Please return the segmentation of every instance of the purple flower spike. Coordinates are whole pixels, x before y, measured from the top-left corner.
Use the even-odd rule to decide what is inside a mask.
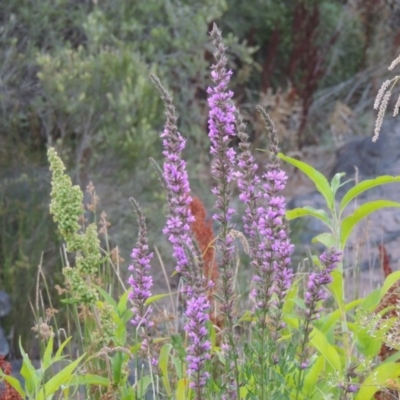
[[[209,319],[209,304],[206,295],[201,295],[196,298],[194,297],[188,300],[186,313],[187,323],[184,328],[190,340],[190,344],[187,349],[188,374],[191,379],[190,387],[197,393],[201,393],[210,375],[205,370],[205,362],[210,359],[211,342],[208,339],[208,332],[206,326],[206,324]]]
[[[214,24],[211,35],[216,49],[214,55],[216,62],[212,67],[212,72],[211,74],[214,86],[207,88],[208,98],[208,104],[210,109],[208,122],[209,128],[209,136],[211,144],[210,153],[215,156],[215,161],[212,167],[212,174],[217,183],[212,191],[216,198],[216,204],[215,208],[219,211],[213,218],[225,226],[234,211],[229,208],[231,185],[234,178],[235,154],[234,149],[229,147],[231,139],[236,136],[235,129],[235,117],[236,109],[232,102],[233,92],[227,89],[233,71],[226,70],[227,60],[225,53],[226,49],[222,41],[221,33]]]
[[[167,192],[168,208],[169,216],[168,214],[166,225],[163,231],[173,246],[173,255],[177,262],[176,269],[184,278],[189,289],[198,286],[199,272],[190,268],[190,261],[187,256],[187,251],[193,252],[194,248],[191,236],[190,226],[195,220],[190,210],[191,197],[188,176],[186,169],[186,164],[181,155],[186,141],[178,131],[177,126],[177,118],[173,104],[171,95],[166,91],[156,76],[150,75],[153,82],[159,91],[166,108],[166,122],[163,133],[160,135],[163,139],[163,154],[165,158],[162,174],[162,181]]]
[[[342,253],[333,248],[328,251],[323,253],[320,257],[320,261],[326,267],[322,271],[310,273],[307,285],[307,290],[305,294],[305,304],[307,308],[307,317],[311,320],[315,319],[320,310],[316,308],[318,302],[326,299],[327,295],[326,291],[324,289],[325,286],[332,282],[331,272],[335,269],[339,261]]]
[[[190,210],[191,199],[188,177],[186,169],[186,164],[180,156],[185,146],[185,141],[177,129],[177,119],[171,97],[155,76],[150,76],[160,92],[166,108],[166,115],[167,119],[165,128],[162,134],[165,160],[161,178],[167,193],[169,215],[163,233],[167,236],[173,247],[173,254],[176,261],[176,271],[180,273],[184,280],[183,292],[186,303],[186,323],[185,327],[188,337],[187,359],[188,371],[191,381],[190,386],[194,391],[196,400],[202,400],[206,382],[209,376],[205,363],[210,357],[211,344],[208,340],[207,322],[209,318],[210,305],[205,292],[210,287],[203,275],[202,257],[193,241],[190,226],[195,220]]]
[[[318,319],[321,308],[317,308],[319,302],[324,300],[327,298],[327,294],[325,290],[325,286],[332,282],[331,272],[336,268],[340,260],[342,253],[334,248],[332,248],[320,255],[320,260],[324,267],[323,271],[313,272],[309,275],[307,286],[307,290],[305,294],[305,304],[307,309],[304,321],[301,329],[302,339],[300,349],[298,387],[302,384],[302,374],[303,366],[310,363],[307,359],[307,353],[306,349],[309,341],[312,330],[311,323],[314,320]]]
[[[234,333],[235,317],[234,313],[235,297],[233,285],[234,271],[234,240],[231,230],[230,222],[235,211],[230,206],[232,186],[236,178],[235,174],[236,152],[230,145],[231,139],[236,136],[236,129],[235,124],[236,110],[232,100],[233,92],[229,90],[228,86],[232,73],[227,67],[228,60],[225,54],[226,48],[223,43],[221,33],[215,24],[210,34],[215,48],[214,55],[215,63],[212,67],[211,77],[214,85],[207,89],[208,96],[209,114],[208,124],[209,128],[209,136],[211,144],[210,152],[214,157],[211,172],[216,184],[212,191],[216,198],[215,205],[216,212],[212,218],[219,223],[220,227],[217,244],[220,256],[218,262],[221,273],[221,282],[218,289],[221,301],[220,308],[221,313],[224,317],[225,328],[222,335],[222,344],[235,343]],[[239,397],[239,374],[237,364],[238,355],[235,349],[230,348],[226,353],[227,362],[233,365],[233,369],[228,367],[226,380],[229,386],[228,391],[236,392],[236,397]],[[233,381],[235,387],[230,386]]]
[[[132,197],[130,200],[138,219],[139,229],[138,240],[135,247],[132,251],[131,255],[132,263],[128,268],[133,274],[128,278],[128,282],[131,286],[131,290],[128,297],[132,300],[134,316],[131,322],[137,328],[142,327],[145,332],[153,326],[153,323],[150,319],[150,315],[152,311],[151,306],[146,306],[145,303],[147,299],[151,296],[151,288],[153,284],[152,278],[149,274],[150,264],[153,254],[149,252],[149,248],[147,238],[147,229],[145,219],[139,205]]]
[[[279,149],[276,131],[271,120],[261,107],[258,109],[265,120],[270,140],[270,161],[261,179],[256,175],[257,165],[250,151],[250,146],[243,122],[238,115],[238,135],[241,141],[237,175],[239,189],[241,190],[240,200],[244,202],[246,208],[243,218],[245,231],[248,235],[251,252],[252,265],[256,271],[253,277],[255,288],[252,292],[258,312],[260,325],[265,325],[265,314],[272,314],[273,331],[276,337],[282,326],[281,315],[284,300],[287,292],[291,285],[292,273],[290,267],[291,258],[294,248],[289,239],[289,231],[285,219],[285,210],[286,206],[284,197],[278,193],[284,189],[287,178],[286,174],[280,168],[277,156]],[[275,292],[276,298],[274,312],[271,312],[272,298]]]
[[[229,222],[234,212],[229,206],[233,181],[235,177],[234,170],[236,153],[229,145],[231,138],[235,136],[235,108],[232,101],[233,94],[228,88],[229,81],[232,74],[226,67],[228,61],[225,54],[226,49],[222,40],[221,33],[214,23],[211,35],[215,49],[214,56],[216,63],[212,67],[212,79],[215,85],[208,88],[209,120],[209,136],[211,143],[211,153],[214,157],[214,162],[211,169],[212,175],[216,182],[216,186],[211,190],[216,197],[215,207],[217,211],[212,218],[220,223],[220,231],[218,245],[221,255],[219,266],[222,272],[221,298],[222,298],[221,310],[228,320],[232,318],[233,308],[232,297],[233,291],[232,284],[233,276],[231,272],[234,254],[234,241],[232,236],[229,232],[230,228]]]

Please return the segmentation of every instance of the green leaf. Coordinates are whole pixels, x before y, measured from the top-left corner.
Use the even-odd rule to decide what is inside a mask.
[[[137,395],[138,399],[142,399],[145,396],[149,386],[152,382],[152,376],[150,375],[146,375],[141,378],[138,381],[134,386],[135,392],[137,389]]]
[[[177,357],[173,356],[171,356],[173,364],[174,364],[175,369],[178,379],[181,379],[183,376],[183,365],[182,360]]]
[[[87,385],[100,386],[107,387],[111,384],[108,378],[93,374],[78,375],[74,374],[71,378],[70,382],[69,383],[70,386]]]
[[[4,374],[4,373],[0,368],[0,377],[3,379],[13,387],[20,395],[23,399],[25,399],[27,395],[23,389],[18,379],[15,378],[11,376]]]
[[[309,165],[305,163],[290,157],[286,156],[281,153],[277,154],[281,159],[298,168],[305,174],[313,181],[315,185],[317,190],[322,194],[326,201],[328,208],[332,211],[334,204],[334,196],[332,192],[331,188],[325,176],[315,169]]]
[[[361,308],[367,311],[374,311],[382,299],[381,292],[382,289],[376,289],[367,296],[365,298],[360,306],[360,308]]]
[[[249,392],[248,388],[246,386],[242,386],[241,388],[240,386],[240,399],[246,399]]]
[[[133,313],[131,309],[127,309],[123,315],[121,316],[122,320],[121,321],[126,325],[128,322],[129,321],[133,318]]]
[[[20,372],[25,381],[25,388],[28,394],[29,395],[34,396],[38,390],[39,386],[41,380],[40,371],[37,372],[30,360],[28,356],[24,351],[21,344],[21,337],[19,343],[20,351],[23,358],[23,362],[22,367]]]
[[[323,323],[320,328],[321,332],[325,334],[327,334],[330,329],[335,325],[340,318],[341,314],[341,309],[337,309],[332,312],[325,318],[324,317]],[[347,312],[361,304],[363,301],[363,299],[357,299],[345,305],[345,308],[346,312]]]
[[[397,362],[400,358],[400,351],[397,351],[396,353],[387,358],[384,362],[384,363],[393,362]]]
[[[120,298],[119,303],[118,301],[117,309],[120,317],[122,317],[127,309],[127,304],[129,293],[130,291],[128,290],[124,292]]]
[[[174,293],[169,293],[154,295],[150,297],[146,300],[145,305],[149,305],[157,301],[169,296],[175,295],[178,292],[172,292]]]
[[[240,316],[239,322],[251,322],[254,318],[254,313],[248,310],[245,310],[241,317]]]
[[[316,236],[312,239],[312,243],[314,244],[316,243],[320,243],[324,245],[325,247],[329,248],[334,247],[336,246],[336,242],[334,236],[330,233],[323,233]]]
[[[345,176],[347,174],[345,173],[336,173],[332,179],[331,182],[331,189],[333,193],[334,197],[338,189],[346,183],[348,182],[341,183],[341,178]]]
[[[166,391],[168,396],[171,397],[172,393],[170,385],[168,370],[169,358],[172,347],[173,346],[169,343],[163,345],[160,352],[159,359],[159,365],[162,375],[162,380]]]
[[[102,296],[107,303],[111,305],[115,308],[117,308],[117,303],[104,289],[99,286],[95,285],[93,285],[96,289]]]
[[[120,351],[118,351],[112,358],[112,368],[113,380],[113,384],[118,385],[119,385],[121,381],[121,377],[125,375],[122,374],[122,368],[124,363],[127,359],[127,355],[124,353]]]
[[[389,363],[381,364],[371,372],[369,376],[365,379],[355,399],[358,400],[372,399],[374,395],[382,386],[387,388],[387,379],[394,379],[400,376],[400,364],[398,363],[391,362]]]
[[[303,389],[304,393],[308,396],[312,396],[316,388],[316,385],[321,374],[321,373],[324,369],[325,362],[325,358],[321,355],[319,356],[318,356],[314,363],[308,371],[305,377],[304,382]]]
[[[381,340],[373,335],[365,328],[359,330],[356,335],[356,343],[357,347],[361,354],[370,359],[376,356],[381,348],[382,344],[382,340]]]
[[[134,355],[140,350],[142,345],[141,342],[137,343],[130,347],[130,353],[131,351],[132,355]]]
[[[175,396],[176,400],[188,400],[189,397],[186,396],[186,391],[188,384],[188,380],[184,378],[183,378],[178,381]]]
[[[61,355],[65,347],[70,341],[72,339],[72,335],[71,337],[69,337],[62,343],[57,351],[55,356],[54,359],[56,361],[58,361],[64,358]]]
[[[116,343],[114,343],[118,346],[124,346],[126,343],[127,335],[126,322],[120,320],[114,332],[115,336]]]
[[[339,372],[342,368],[340,357],[335,348],[335,347],[330,344],[324,334],[316,328],[314,326],[311,334],[311,338],[310,342],[324,357],[327,362],[331,365],[333,369]]]
[[[385,296],[388,291],[400,278],[400,271],[396,271],[387,276],[387,277],[384,282],[380,291],[381,297],[382,298]]]
[[[207,325],[208,333],[208,337],[211,344],[211,351],[213,351],[215,349],[216,345],[216,331],[214,326],[212,322],[210,321],[208,321]]]
[[[283,318],[284,320],[284,321],[287,325],[293,327],[291,328],[299,329],[299,319],[294,317],[290,317],[286,315],[285,314]]]
[[[49,380],[39,392],[35,400],[45,400],[51,395],[58,391],[61,387],[61,386],[70,384],[70,382],[73,376],[73,372],[85,356],[83,355],[77,359],[69,364]]]
[[[328,286],[332,294],[340,309],[343,309],[344,304],[343,303],[343,275],[340,271],[336,270],[335,270],[331,272],[332,280],[332,281]]]
[[[293,311],[294,307],[296,303],[295,301],[297,297],[298,291],[299,282],[300,280],[299,279],[292,283],[292,284],[286,296],[282,311],[283,316],[284,315],[290,315]]]
[[[45,371],[51,366],[53,362],[52,362],[51,358],[53,351],[53,340],[54,342],[53,336],[50,336],[42,359],[42,367],[43,371]]]
[[[312,216],[319,219],[323,222],[330,228],[330,223],[328,215],[325,210],[319,210],[309,206],[304,206],[306,207],[298,208],[294,208],[296,209],[286,211],[286,217],[289,221],[292,220],[302,217],[307,216]]]
[[[386,200],[378,200],[363,204],[353,213],[347,217],[342,221],[341,228],[341,248],[344,248],[348,238],[350,234],[358,222],[359,222],[373,212],[383,208],[394,207],[400,207],[400,203]]]
[[[347,192],[342,199],[340,206],[340,214],[349,202],[357,196],[362,193],[374,187],[390,183],[400,182],[400,176],[381,176],[374,179],[368,180],[363,181],[356,185]]]

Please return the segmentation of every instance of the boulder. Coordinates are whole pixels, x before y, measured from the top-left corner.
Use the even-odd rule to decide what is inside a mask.
[[[10,296],[5,292],[1,290],[0,291],[0,318],[6,316],[11,310],[11,303]]]

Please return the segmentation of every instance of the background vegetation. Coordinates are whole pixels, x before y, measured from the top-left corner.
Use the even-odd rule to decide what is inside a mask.
[[[209,184],[206,95],[211,57],[208,35],[212,22],[216,21],[222,29],[229,51],[231,66],[234,72],[233,88],[246,118],[256,127],[259,122],[254,111],[254,103],[269,107],[280,134],[285,151],[297,151],[311,144],[324,145],[339,141],[342,135],[370,133],[371,114],[366,113],[380,84],[381,67],[395,57],[399,41],[398,13],[386,1],[328,0],[254,0],[247,2],[236,0],[172,0],[168,1],[90,0],[5,0],[0,3],[0,288],[13,295],[13,310],[4,324],[15,345],[21,334],[27,351],[34,352],[34,344],[28,345],[33,319],[27,300],[34,298],[38,265],[42,264],[44,271],[52,271],[51,289],[61,280],[61,260],[55,227],[48,213],[50,187],[46,156],[47,144],[55,145],[75,182],[85,189],[89,181],[102,182],[102,208],[115,218],[109,232],[111,242],[120,246],[125,259],[134,241],[133,217],[125,199],[134,194],[144,206],[151,232],[160,232],[164,222],[164,210],[151,200],[162,197],[155,174],[148,169],[147,156],[159,157],[160,152],[159,132],[163,122],[163,106],[147,75],[154,71],[175,95],[180,127],[188,139],[187,154],[193,187],[201,194]],[[262,147],[264,138],[256,129],[250,134],[255,147]]]

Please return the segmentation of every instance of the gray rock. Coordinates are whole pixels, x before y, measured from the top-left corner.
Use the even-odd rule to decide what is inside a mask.
[[[11,310],[11,303],[10,296],[5,292],[1,290],[0,291],[0,317],[3,317],[8,314]]]
[[[336,161],[329,176],[330,180],[336,173],[346,172],[345,180],[356,178],[356,169],[359,180],[370,179],[383,175],[400,175],[400,124],[398,119],[388,119],[384,124],[379,138],[376,143],[372,142],[372,137],[365,137],[352,140],[339,149],[336,155]],[[354,183],[350,183],[339,190],[339,197],[343,195]]]
[[[4,355],[4,356],[8,355],[9,351],[9,346],[7,341],[5,337],[3,329],[0,326],[0,355]]]

